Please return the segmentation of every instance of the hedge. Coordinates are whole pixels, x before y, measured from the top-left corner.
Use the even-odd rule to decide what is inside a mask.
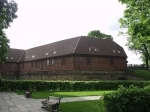
[[[126,88],[122,86],[118,89],[118,91],[107,94],[104,95],[104,103],[106,110],[106,112],[150,112],[150,86],[148,86],[144,88],[142,88],[136,87],[132,85],[128,88]]]
[[[140,88],[144,87],[150,83],[149,81],[38,81],[20,80],[2,80],[2,83],[0,89],[2,91],[24,91],[30,89],[32,89],[34,91],[82,91],[99,90],[117,90],[117,89],[119,85],[123,85],[125,87],[129,87],[130,85],[134,85],[140,87]]]

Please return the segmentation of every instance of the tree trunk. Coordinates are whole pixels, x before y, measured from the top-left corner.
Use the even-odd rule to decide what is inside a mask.
[[[148,63],[149,60],[147,55],[145,55],[146,67],[148,70],[149,68],[149,61]]]
[[[145,58],[146,64],[146,68],[149,69],[149,61],[150,57],[146,44],[143,44],[145,51]]]

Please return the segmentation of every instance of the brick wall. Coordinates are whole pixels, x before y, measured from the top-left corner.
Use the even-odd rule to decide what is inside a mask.
[[[126,70],[127,68],[127,63],[125,58],[119,58],[121,59],[117,58],[113,58],[101,57],[81,57],[77,56],[79,57],[75,57],[75,70],[96,70],[107,71]],[[90,62],[88,63],[87,61],[89,60]]]
[[[120,78],[121,77],[125,78],[126,80],[127,78],[127,74],[126,76],[125,71],[117,71],[113,72],[103,71],[59,71],[47,72],[43,71],[43,72],[25,73],[20,74],[20,79],[24,79],[27,80],[25,79],[38,80],[82,80],[80,81],[85,80],[116,80]]]

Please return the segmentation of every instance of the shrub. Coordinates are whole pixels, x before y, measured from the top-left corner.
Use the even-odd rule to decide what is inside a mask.
[[[120,88],[115,92],[109,94],[105,94],[104,97],[104,103],[106,110],[106,112],[150,112],[150,86],[148,86],[144,88],[140,88],[136,86],[130,85],[129,88],[126,88],[122,86],[118,87]]]
[[[123,85],[125,87],[129,87],[130,85],[134,85],[139,87],[142,88],[149,84],[150,84],[148,81],[37,81],[19,80],[2,80],[2,85],[0,90],[3,91],[21,91],[30,90],[28,89],[35,91],[82,91],[105,90],[117,90],[117,89],[119,85]]]

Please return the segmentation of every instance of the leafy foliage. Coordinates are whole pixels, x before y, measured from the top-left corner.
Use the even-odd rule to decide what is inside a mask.
[[[126,34],[130,36],[127,38],[128,42],[126,45],[128,46],[130,50],[132,50],[141,54],[145,57],[145,61],[147,66],[147,68],[149,68],[148,64],[148,60],[150,59],[149,49],[150,51],[150,17],[149,19],[150,13],[149,9],[150,5],[150,2],[147,0],[119,0],[122,4],[126,4],[126,8],[124,12],[124,16],[122,18],[121,17],[119,21],[121,24],[121,28],[127,28],[127,32],[122,32],[122,34]]]
[[[8,42],[9,44],[9,41],[6,36],[4,32],[1,30],[0,31],[0,62],[6,61],[6,58],[8,54],[7,54],[9,47]]]
[[[149,84],[150,84],[150,82],[142,81],[31,81],[23,80],[25,81],[19,80],[2,80],[1,92],[2,91],[21,91],[30,90],[28,89],[35,91],[87,91],[104,90],[117,90],[117,89],[119,85],[123,85],[125,87],[129,87],[130,85],[134,85],[139,87],[141,88]]]
[[[133,76],[144,79],[145,80],[150,80],[150,71],[148,70],[128,70],[128,73]]]
[[[100,30],[92,30],[94,31],[90,31],[88,34],[88,37],[96,38],[109,39],[113,40],[113,37],[110,35],[108,35],[99,31]]]
[[[6,0],[0,0],[0,63],[4,62],[5,60],[6,62],[6,57],[8,54],[9,44],[8,46],[9,40],[8,38],[7,40],[7,38],[4,31],[3,30],[3,29],[7,29],[10,25],[11,22],[13,22],[13,19],[17,18],[16,11],[17,13],[17,4],[13,1],[9,1],[9,2]]]
[[[119,87],[118,91],[107,94],[104,95],[104,104],[107,112],[149,112],[150,110],[150,106],[149,108],[150,102],[149,103],[150,97],[150,86],[143,88],[139,88],[135,86],[131,85],[130,86],[129,88],[126,88],[122,86]]]

